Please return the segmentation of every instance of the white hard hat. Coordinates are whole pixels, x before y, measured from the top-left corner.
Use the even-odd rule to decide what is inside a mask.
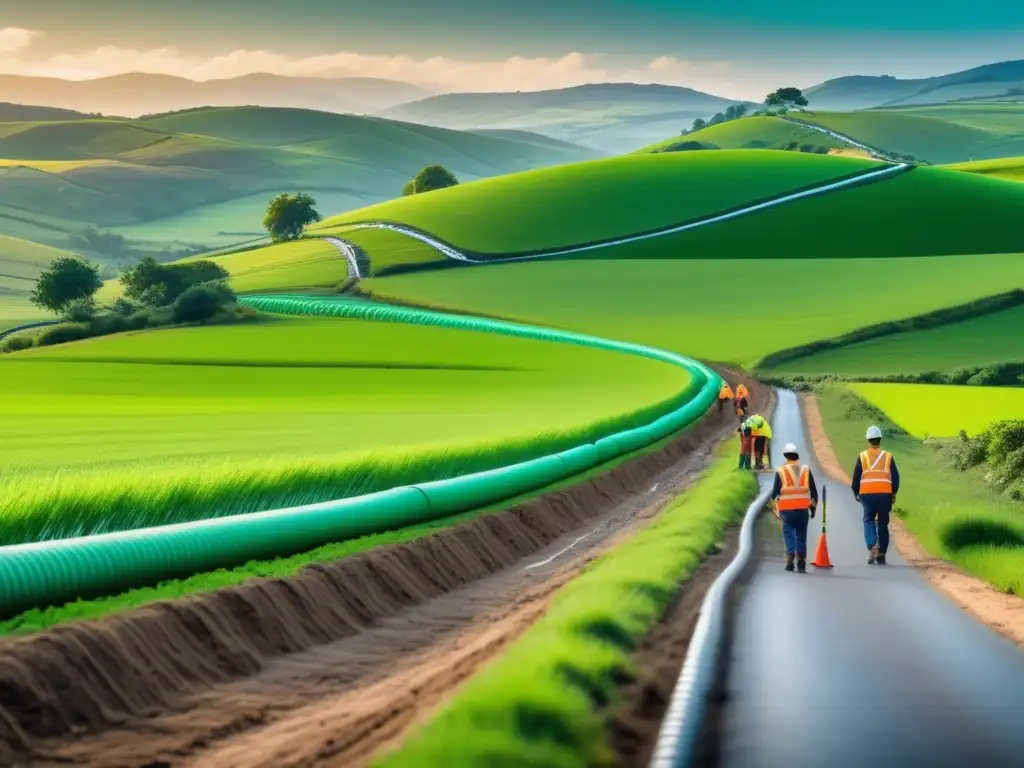
[[[790,454],[798,454],[798,451],[795,445],[791,443],[787,443],[783,449],[783,455]]]
[[[866,434],[866,439],[869,440],[877,439],[881,439],[883,435],[879,427],[875,426],[868,427]]]

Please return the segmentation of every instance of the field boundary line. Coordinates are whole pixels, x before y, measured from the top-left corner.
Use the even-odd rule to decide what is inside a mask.
[[[758,202],[723,213],[715,214],[682,224],[593,243],[551,250],[525,253],[513,256],[480,258],[483,254],[464,251],[418,228],[394,222],[384,221],[353,222],[345,231],[352,232],[368,229],[378,229],[390,231],[415,239],[433,248],[448,259],[468,264],[482,265],[561,257],[649,240],[676,234],[748,215],[792,202],[892,177],[910,171],[915,166],[899,163],[868,171]]]

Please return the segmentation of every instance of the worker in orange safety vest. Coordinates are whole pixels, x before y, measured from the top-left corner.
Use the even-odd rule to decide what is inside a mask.
[[[787,462],[776,471],[772,493],[776,514],[781,521],[786,549],[785,571],[793,572],[795,559],[798,573],[806,573],[807,531],[809,520],[815,516],[818,499],[818,493],[813,475],[809,467],[800,463],[797,448],[791,443],[784,446],[783,454]]]
[[[886,555],[889,543],[889,524],[892,510],[899,490],[900,478],[895,461],[890,453],[881,449],[882,432],[876,425],[867,429],[868,448],[859,455],[854,469],[851,486],[855,497],[862,505],[865,540],[869,553],[868,564],[886,564]]]
[[[728,383],[723,380],[718,397],[718,413],[721,414],[725,403],[733,399],[734,395],[732,390]]]
[[[749,392],[746,386],[742,383],[737,386],[734,401],[737,415],[741,422],[747,419],[749,404]]]

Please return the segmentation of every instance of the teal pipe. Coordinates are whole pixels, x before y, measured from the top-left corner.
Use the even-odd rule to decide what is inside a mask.
[[[689,398],[684,405],[644,426],[630,429],[563,452],[488,471],[336,501],[195,522],[0,548],[0,616],[6,618],[32,608],[57,605],[83,598],[116,594],[135,588],[208,571],[305,552],[325,544],[394,529],[463,512],[526,493],[577,474],[659,440],[687,426],[709,409],[716,400],[722,379],[701,363],[664,350],[587,335],[497,320],[377,304],[357,299],[275,295],[244,297],[241,302],[259,310],[281,314],[341,317],[472,330],[585,346],[643,356],[682,367],[692,378],[682,395]]]

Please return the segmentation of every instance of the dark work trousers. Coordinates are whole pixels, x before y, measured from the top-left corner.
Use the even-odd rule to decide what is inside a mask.
[[[794,555],[801,559],[805,559],[807,552],[807,532],[809,521],[809,509],[799,510],[781,511],[780,514],[787,555]]]
[[[877,546],[880,554],[886,554],[889,543],[889,525],[892,506],[892,497],[888,494],[867,494],[861,496],[863,515],[865,542],[869,551]]]
[[[763,463],[763,458],[765,451],[767,437],[763,436],[754,436],[754,452],[756,465],[759,469]]]

